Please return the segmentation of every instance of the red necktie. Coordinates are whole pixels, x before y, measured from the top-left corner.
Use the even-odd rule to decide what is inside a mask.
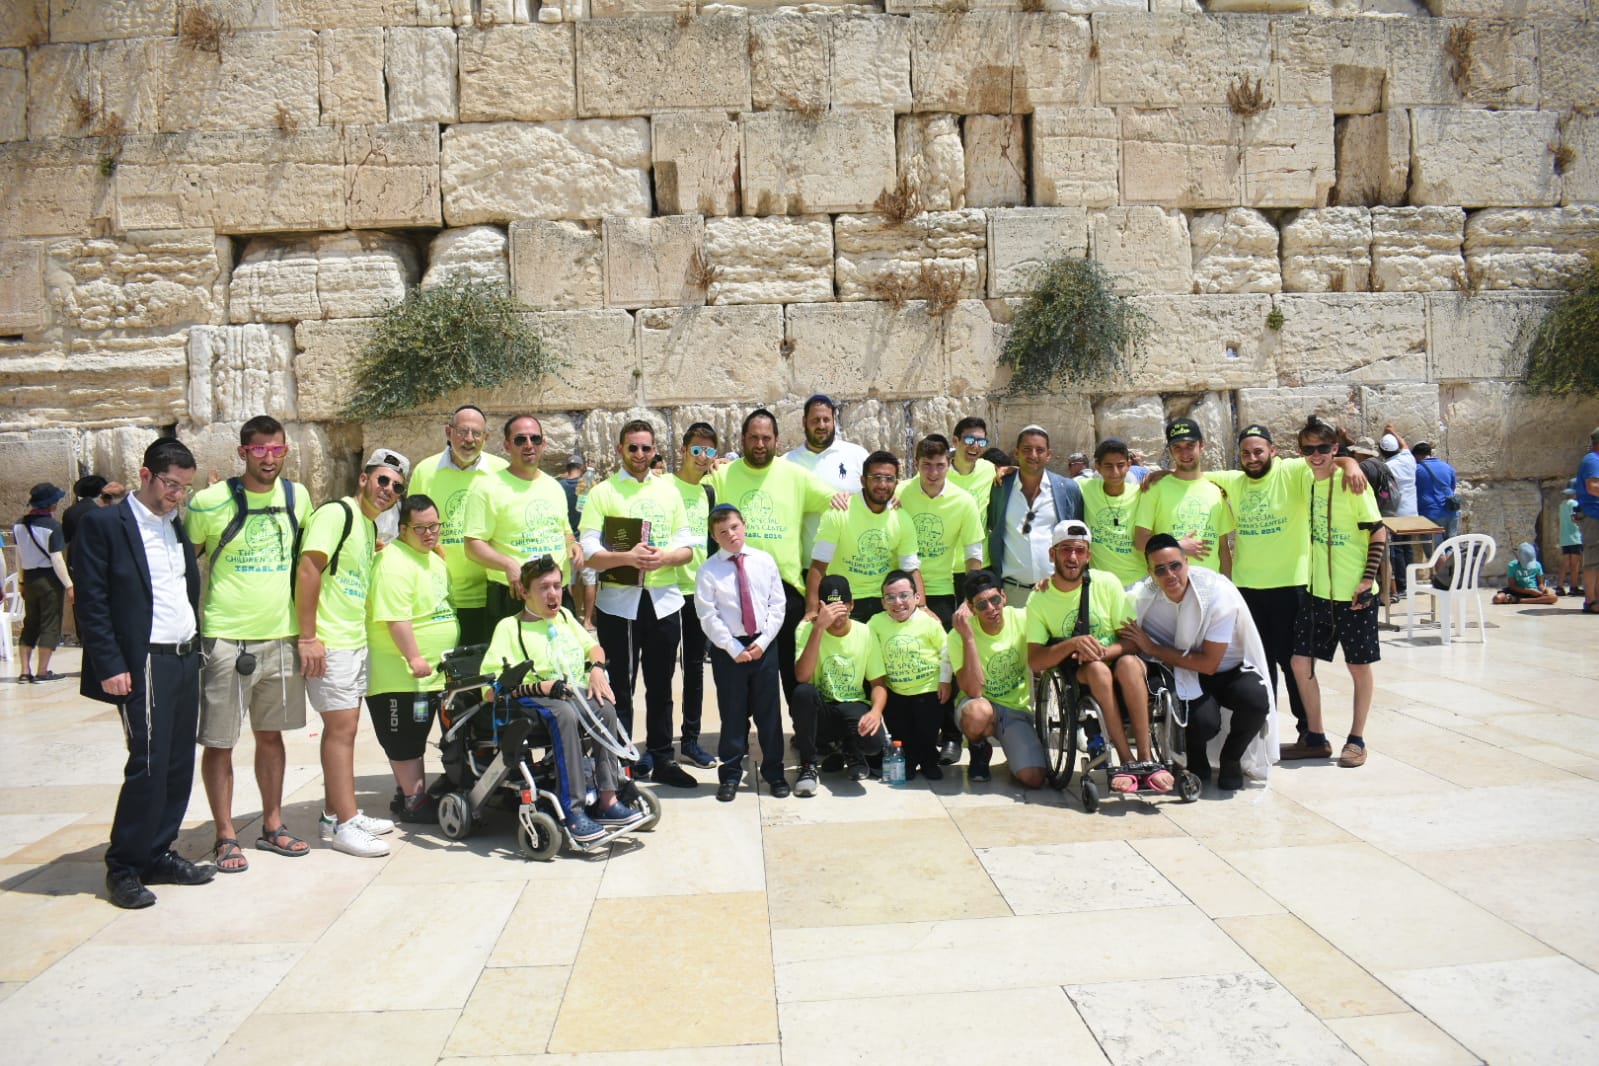
[[[756,617],[751,593],[745,569],[745,556],[743,552],[730,556],[735,565],[742,621],[745,631],[744,636],[754,636],[757,632]]]

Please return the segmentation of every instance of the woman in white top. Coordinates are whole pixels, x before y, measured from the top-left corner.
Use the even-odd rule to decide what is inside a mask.
[[[49,671],[49,662],[60,641],[64,606],[72,601],[72,583],[64,557],[64,537],[61,524],[52,516],[55,507],[65,495],[65,491],[50,483],[39,483],[32,487],[27,512],[14,527],[25,612],[19,643],[21,666],[20,683],[54,681],[64,676]],[[29,670],[35,648],[37,652],[37,670]]]

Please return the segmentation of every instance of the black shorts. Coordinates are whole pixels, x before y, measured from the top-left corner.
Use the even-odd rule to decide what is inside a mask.
[[[1378,636],[1378,609],[1375,602],[1361,610],[1354,610],[1348,601],[1334,601],[1312,596],[1306,593],[1295,619],[1293,654],[1332,662],[1335,649],[1341,645],[1347,666],[1369,664],[1380,660]]]
[[[394,762],[415,760],[424,757],[433,722],[440,708],[443,692],[396,692],[368,695],[366,700],[376,736],[387,757]],[[427,713],[423,721],[416,721],[416,701],[426,700]]]
[[[1561,551],[1563,555],[1580,556],[1583,554],[1583,544],[1575,544],[1573,545],[1561,545]]]

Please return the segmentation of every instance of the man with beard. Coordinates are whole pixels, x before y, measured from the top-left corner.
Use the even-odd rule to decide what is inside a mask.
[[[909,516],[902,509],[889,506],[898,480],[899,461],[891,452],[879,451],[868,456],[861,479],[861,491],[851,499],[847,510],[829,512],[820,525],[806,582],[806,618],[815,617],[818,607],[818,589],[823,578],[834,574],[849,580],[854,607],[851,615],[858,621],[868,621],[881,607],[864,602],[881,589],[883,578],[896,567],[913,574],[918,606],[925,602],[925,590],[917,550],[917,531]]]
[[[1043,427],[1030,423],[1018,433],[1015,452],[1017,468],[997,481],[991,494],[987,515],[989,533],[988,554],[993,571],[1002,578],[1010,604],[1022,608],[1034,587],[1053,572],[1051,560],[1051,530],[1062,521],[1082,519],[1083,499],[1079,483],[1046,467],[1052,455],[1049,434]]]
[[[1165,436],[1173,461],[1173,477],[1145,480],[1134,508],[1134,548],[1141,553],[1153,533],[1170,533],[1179,540],[1184,552],[1197,564],[1226,575],[1232,569],[1232,547],[1227,535],[1235,527],[1231,510],[1218,487],[1204,478],[1202,466],[1203,434],[1196,420],[1181,417],[1167,423]]]
[[[837,437],[838,404],[825,394],[816,394],[807,399],[802,411],[805,446],[788,451],[783,457],[811,472],[836,493],[854,493],[859,485],[867,453],[864,447]],[[820,520],[820,515],[807,515],[803,526],[802,562],[809,566]]]

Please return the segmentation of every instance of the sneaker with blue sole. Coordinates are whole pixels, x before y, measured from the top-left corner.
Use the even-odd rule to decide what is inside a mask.
[[[685,740],[680,746],[680,755],[683,760],[701,769],[709,769],[715,767],[717,760],[700,746],[697,741]]]

